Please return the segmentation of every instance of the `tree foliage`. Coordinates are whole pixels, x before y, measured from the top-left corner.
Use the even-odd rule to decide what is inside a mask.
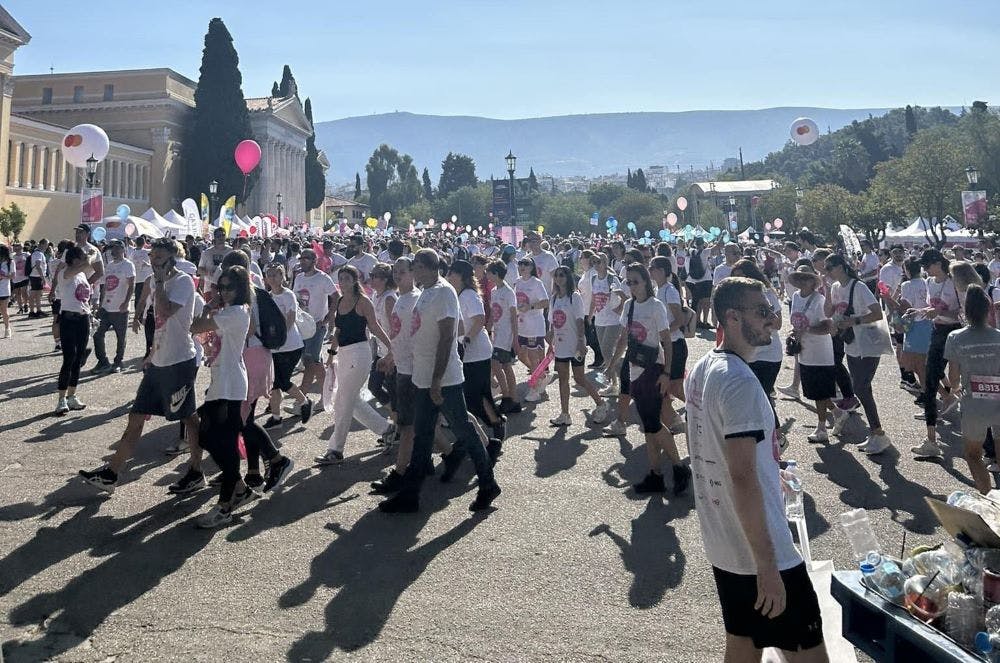
[[[781,230],[788,234],[794,234],[799,228],[797,209],[798,198],[794,186],[784,182],[783,185],[770,190],[761,196],[761,201],[754,213],[759,227],[766,223],[772,223],[779,218],[783,221]]]
[[[311,210],[321,206],[325,197],[326,181],[324,170],[319,160],[319,153],[316,147],[311,101],[308,97],[305,102],[305,113],[312,129],[306,143],[305,170],[305,209]]]
[[[362,188],[360,174],[356,172],[355,185],[354,199],[357,201],[361,199],[362,193]]]
[[[13,238],[14,241],[18,241],[20,234],[26,225],[27,215],[15,202],[11,202],[7,207],[0,208],[0,233],[6,238]]]
[[[597,210],[602,210],[610,206],[613,201],[624,195],[626,188],[616,184],[608,183],[598,183],[590,186],[587,195],[592,206]]]
[[[539,184],[535,174],[532,167],[530,168],[528,177],[529,185],[530,190],[535,192],[539,191]]]
[[[218,196],[223,200],[234,194],[244,203],[244,176],[233,160],[234,147],[242,140],[253,139],[247,107],[244,99],[238,56],[232,42],[232,37],[221,19],[213,18],[206,33],[199,79],[194,96],[196,105],[190,116],[186,139],[183,144],[184,175],[184,196],[196,198],[200,193],[208,191],[208,183],[214,179],[218,181]],[[246,195],[251,192],[259,177],[259,168],[250,173],[246,183]]]
[[[411,156],[406,154],[402,154],[387,144],[382,144],[374,151],[366,167],[369,202],[372,213],[378,216],[384,212],[402,209],[419,201],[422,195],[422,186]],[[360,184],[359,176],[355,187]]]
[[[433,200],[434,196],[433,187],[428,168],[423,168],[422,178],[423,194],[425,199],[429,201]]]
[[[438,185],[438,194],[443,197],[463,187],[474,187],[478,182],[475,172],[475,164],[472,158],[466,155],[449,152],[442,164],[442,171]]]
[[[293,96],[298,96],[297,84],[289,66],[286,64],[283,68],[281,83],[278,86],[278,96],[282,98]]]

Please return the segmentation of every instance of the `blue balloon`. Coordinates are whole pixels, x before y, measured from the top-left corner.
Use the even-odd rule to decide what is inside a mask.
[[[609,229],[613,227],[614,225],[614,220],[610,218],[606,221],[606,227]]]
[[[644,233],[644,235],[647,239],[648,238],[651,236],[651,232],[648,230],[647,229]]]
[[[724,241],[728,242],[730,239],[730,233],[727,231],[725,231],[722,237]]]
[[[98,226],[92,230],[91,235],[91,239],[97,242],[104,240],[107,234],[106,228],[102,226]]]
[[[116,214],[121,221],[125,221],[129,216],[131,211],[128,205],[124,204],[119,205],[116,211]]]
[[[662,240],[666,241],[669,240],[670,236],[670,231],[666,229],[663,229],[659,231],[659,236]]]
[[[636,226],[634,222],[628,222],[627,224],[627,228],[630,230],[635,230],[636,228]]]

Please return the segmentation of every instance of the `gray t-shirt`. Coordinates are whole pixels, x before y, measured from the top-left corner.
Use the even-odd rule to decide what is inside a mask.
[[[957,362],[961,369],[961,379],[964,396],[961,403],[963,417],[970,416],[993,419],[1000,417],[1000,331],[990,327],[968,327],[951,332],[948,336],[945,347],[945,359],[951,362]]]

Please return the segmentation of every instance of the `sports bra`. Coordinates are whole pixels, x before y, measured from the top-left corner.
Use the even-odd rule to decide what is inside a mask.
[[[367,320],[356,312],[357,300],[356,298],[354,305],[351,310],[346,313],[341,314],[340,309],[339,300],[338,302],[334,325],[338,332],[338,345],[342,347],[353,344],[367,341]]]

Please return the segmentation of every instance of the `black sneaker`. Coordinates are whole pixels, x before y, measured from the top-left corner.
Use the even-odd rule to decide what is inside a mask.
[[[113,364],[112,371],[114,373],[121,373],[123,370],[123,366],[121,362],[116,362]]]
[[[202,472],[189,468],[182,478],[168,487],[168,493],[182,495],[191,493],[205,486],[204,474]]]
[[[498,410],[502,414],[509,414],[520,413],[523,409],[520,403],[508,397],[503,397]]]
[[[275,418],[272,414],[268,419],[263,425],[263,428],[267,429],[276,427],[281,425],[283,419],[279,418]]]
[[[393,468],[385,477],[377,481],[371,482],[370,486],[374,494],[388,494],[396,492],[401,489],[403,481],[403,475],[400,474]]]
[[[385,513],[416,513],[419,509],[419,500],[417,496],[400,493],[397,494],[385,500],[378,505],[379,510]]]
[[[312,416],[313,406],[313,402],[307,397],[300,407],[300,416],[302,424],[306,424]]]
[[[248,473],[244,478],[245,485],[253,491],[259,494],[263,492],[262,488],[265,483],[264,477],[259,474],[253,473],[255,474]]]
[[[673,479],[674,485],[673,490],[673,494],[677,496],[684,492],[689,485],[692,472],[687,466],[681,465],[675,465],[673,468]]]
[[[223,477],[223,473],[219,472],[208,480],[208,486],[214,488],[218,488],[222,483]]]
[[[444,470],[440,478],[441,483],[447,483],[451,481],[461,464],[463,458],[457,451],[453,450],[453,451],[443,456],[443,460]]]
[[[636,493],[644,493],[665,492],[665,488],[663,476],[652,471],[640,482],[634,485],[633,488]]]
[[[493,437],[503,441],[507,436],[507,431],[506,429],[507,417],[500,414],[497,424],[493,426]]]
[[[294,463],[289,457],[282,457],[280,461],[271,463],[268,469],[267,475],[264,482],[263,490],[265,493],[272,490],[284,482],[288,475],[294,467]]]
[[[111,364],[106,360],[104,361],[98,361],[98,362],[91,371],[92,374],[102,374],[111,372],[112,368]]]
[[[80,470],[79,475],[85,482],[109,494],[113,494],[117,481],[117,475],[109,468],[105,467],[98,470],[90,471]]]
[[[492,503],[502,492],[498,484],[494,481],[491,485],[479,489],[476,498],[469,507],[469,511],[476,512],[490,508]]]
[[[486,450],[492,464],[495,464],[498,458],[502,453],[502,440],[495,438],[491,438],[488,442]]]
[[[229,512],[234,512],[238,509],[260,498],[260,495],[247,487],[243,492],[234,492],[229,508]]]

